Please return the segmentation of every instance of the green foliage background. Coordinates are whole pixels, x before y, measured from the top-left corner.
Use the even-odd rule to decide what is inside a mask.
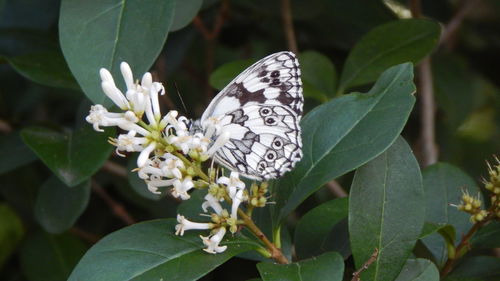
[[[171,198],[153,195],[131,170],[136,159],[117,157],[106,140],[117,131],[94,132],[84,119],[93,102],[112,106],[100,89],[99,68],[105,67],[119,78],[119,62],[128,61],[136,77],[150,69],[156,79],[164,83],[168,93],[161,101],[163,113],[172,108],[191,118],[198,118],[212,97],[248,65],[269,54],[289,48],[282,20],[282,1],[150,0],[0,0],[0,280],[56,281],[63,280],[154,280],[166,275],[171,280],[351,280],[351,275],[379,248],[379,257],[362,276],[362,280],[440,280],[439,273],[448,256],[446,242],[456,244],[471,225],[467,215],[448,205],[458,203],[462,187],[476,195],[486,174],[484,161],[500,151],[500,80],[497,67],[500,63],[500,3],[494,0],[475,1],[472,9],[463,1],[432,0],[412,1],[338,0],[290,1],[305,95],[305,116],[302,122],[305,155],[294,171],[273,183],[272,205],[254,215],[269,237],[280,233],[284,253],[296,263],[279,266],[247,252],[258,244],[245,232],[227,239],[228,251],[214,257],[204,253],[196,232],[180,238],[171,234],[178,211],[189,217],[200,213],[201,195],[195,193],[192,200],[181,204]],[[471,241],[472,248],[445,280],[499,280],[500,260],[491,249],[500,247],[500,225],[497,220],[480,230]],[[420,62],[430,57],[436,112],[435,129],[439,163],[424,168],[421,131],[422,119]],[[342,199],[330,189],[333,178],[350,194]],[[422,17],[408,18],[410,6],[420,2]],[[465,11],[455,31],[449,27]]]

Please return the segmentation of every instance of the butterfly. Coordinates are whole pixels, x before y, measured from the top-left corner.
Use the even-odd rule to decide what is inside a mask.
[[[272,54],[256,62],[241,73],[216,95],[204,112],[200,120],[196,122],[202,131],[207,131],[204,121],[210,118],[215,118],[223,131],[229,132],[230,137],[228,142],[215,153],[214,160],[232,171],[238,171],[241,176],[257,180],[267,180],[280,177],[286,172],[291,170],[302,157],[302,150],[301,130],[299,125],[302,115],[303,100],[301,74],[296,56],[291,52],[284,51]]]

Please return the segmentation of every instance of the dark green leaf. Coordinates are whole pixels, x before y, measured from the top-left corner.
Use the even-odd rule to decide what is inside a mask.
[[[58,47],[57,40],[45,32],[39,30],[23,29],[16,29],[12,28],[10,29],[0,29],[0,55],[5,56],[16,56],[20,55],[54,50]],[[36,45],[32,43],[36,41]]]
[[[87,252],[70,276],[69,281],[98,281],[151,280],[167,280],[171,281],[184,280],[196,280],[237,254],[255,248],[255,244],[244,240],[230,240],[223,243],[228,246],[227,250],[220,254],[214,255],[201,251],[204,246],[197,231],[190,231],[183,236],[174,235],[175,219],[162,219],[162,220],[148,221],[130,226],[115,232],[102,239]]]
[[[444,228],[448,228],[446,227],[453,229],[453,226],[444,224],[433,223],[425,222],[423,227],[422,232],[419,237],[419,239],[421,239],[439,231]]]
[[[96,0],[83,1],[77,0],[66,0],[61,3],[59,26],[59,34],[61,46],[65,57],[71,70],[84,92],[94,103],[103,104],[112,104],[102,92],[100,84],[99,68],[108,68],[117,82],[121,82],[119,64],[123,61],[127,61],[137,76],[148,70],[157,57],[163,47],[173,20],[176,0],[127,1],[115,0],[104,1]]]
[[[21,219],[18,216],[9,206],[3,203],[0,203],[0,264],[0,268],[2,268],[4,263],[14,251],[21,240],[24,234],[24,230]]]
[[[447,281],[460,281],[481,280],[496,281],[500,275],[500,258],[496,257],[486,256],[478,256],[474,257],[466,258],[457,265],[446,280]]]
[[[494,221],[489,224],[483,227],[473,236],[471,240],[472,248],[500,248],[500,222]]]
[[[408,259],[406,263],[399,275],[394,281],[439,281],[440,279],[438,270],[434,264],[430,261],[425,259]]]
[[[348,216],[348,198],[340,198],[321,204],[304,215],[297,224],[295,234],[295,248],[297,256],[301,259],[318,255],[331,249],[326,248],[326,244],[331,240],[335,240],[337,238],[330,234],[334,226]]]
[[[478,97],[476,93],[478,89],[477,78],[463,59],[457,56],[441,54],[433,56],[432,65],[432,69],[435,93],[439,108],[444,112],[444,119],[451,128],[455,129],[462,124],[462,123],[475,107],[474,99]]]
[[[301,122],[303,142],[304,157],[297,165],[294,170],[278,181],[274,189],[276,205],[274,205],[274,223],[278,224],[307,197],[328,181],[344,174],[358,167],[372,159],[381,153],[395,141],[404,126],[415,101],[413,94],[415,90],[413,82],[413,68],[411,64],[404,64],[390,68],[384,72],[368,94],[355,93],[338,98],[320,106],[305,116]]]
[[[414,63],[419,61],[431,52],[438,42],[440,31],[440,27],[438,23],[430,20],[422,19],[411,19],[407,20],[401,20],[392,22],[376,27],[364,36],[355,46],[350,53],[346,61],[341,75],[338,93],[342,93],[347,89],[354,86],[364,85],[373,81],[387,68],[394,65],[410,61]]]
[[[183,28],[189,24],[190,24],[192,20],[197,14],[200,9],[203,2],[202,0],[176,0],[175,7],[175,12],[173,21],[170,30],[171,32],[176,31]]]
[[[88,181],[74,187],[69,187],[62,182],[57,177],[52,176],[43,184],[39,190],[36,203],[35,204],[35,216],[37,220],[48,233],[61,233],[69,229],[76,221],[86,208],[90,197],[90,182]]]
[[[27,239],[24,244],[21,251],[21,264],[24,274],[29,281],[66,281],[73,268],[84,253],[85,247],[82,242],[69,234],[59,235],[51,235],[46,233],[38,232]]]
[[[219,67],[210,75],[209,82],[211,86],[219,90],[221,90],[239,74],[248,67],[256,61],[249,58],[249,60],[240,60],[227,63]]]
[[[23,140],[35,153],[56,175],[62,181],[67,185],[72,187],[81,183],[94,174],[102,165],[107,159],[112,150],[112,146],[107,141],[114,131],[107,129],[105,134],[93,131],[91,126],[85,126],[74,132],[62,133],[42,127],[34,127],[25,129],[20,133]]]
[[[379,281],[392,280],[399,274],[412,250],[424,224],[425,210],[422,182],[419,166],[409,146],[403,138],[398,138],[394,144],[378,157],[361,167],[356,171],[350,191],[349,214],[349,227],[352,252],[357,268],[361,267],[371,256],[375,249],[379,250],[378,258],[361,276],[361,280],[372,281]]]
[[[34,53],[11,57],[7,59],[13,68],[22,75],[33,81],[44,85],[79,90],[80,88],[71,73],[61,53],[59,52],[42,52],[40,53]]]
[[[334,95],[337,81],[337,74],[334,65],[329,59],[329,58],[315,51],[307,51],[299,54],[299,60],[302,77],[302,81],[304,84],[304,97],[313,97],[323,102]]]
[[[191,199],[182,201],[179,205],[178,204],[177,213],[182,215],[191,220],[198,221],[210,221],[210,218],[206,217],[203,217],[199,215],[202,211],[201,205],[205,201],[203,197],[207,194],[207,190],[196,190],[190,193]]]
[[[317,257],[286,265],[281,265],[267,262],[259,263],[257,267],[263,281],[315,281],[319,280],[338,281],[342,281],[344,268],[343,259],[337,252],[328,252]]]
[[[19,167],[29,163],[37,159],[35,154],[23,143],[17,131],[11,134],[3,136],[0,136],[0,147],[2,148],[0,151],[0,174],[6,173]]]
[[[456,232],[456,235],[459,239],[472,225],[469,220],[469,216],[464,212],[458,211],[456,207],[450,206],[450,204],[458,204],[462,195],[462,189],[467,189],[470,194],[474,195],[478,194],[478,190],[474,181],[467,175],[459,169],[449,164],[443,163],[438,163],[424,169],[423,174],[424,186],[426,201],[426,221],[439,224],[449,224],[453,226]],[[422,240],[426,247],[431,251],[435,258],[438,265],[442,265],[447,258],[447,249],[442,237],[437,234],[432,234]]]

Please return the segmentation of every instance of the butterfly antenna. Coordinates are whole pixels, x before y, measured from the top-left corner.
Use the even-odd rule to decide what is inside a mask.
[[[174,85],[176,89],[177,94],[181,102],[184,109],[184,111],[187,115],[188,113],[188,112],[187,108],[185,104],[178,88],[176,82],[174,82]]]

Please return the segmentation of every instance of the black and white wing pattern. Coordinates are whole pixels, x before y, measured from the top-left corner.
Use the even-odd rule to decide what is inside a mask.
[[[209,118],[215,118],[223,131],[230,133],[230,140],[216,152],[215,157],[216,161],[232,170],[238,171],[242,175],[250,179],[265,180],[280,177],[286,172],[292,169],[302,156],[301,132],[299,122],[302,116],[303,99],[299,65],[298,61],[292,52],[278,52],[265,57],[248,68],[227,85],[214,99],[202,115],[201,124]]]

